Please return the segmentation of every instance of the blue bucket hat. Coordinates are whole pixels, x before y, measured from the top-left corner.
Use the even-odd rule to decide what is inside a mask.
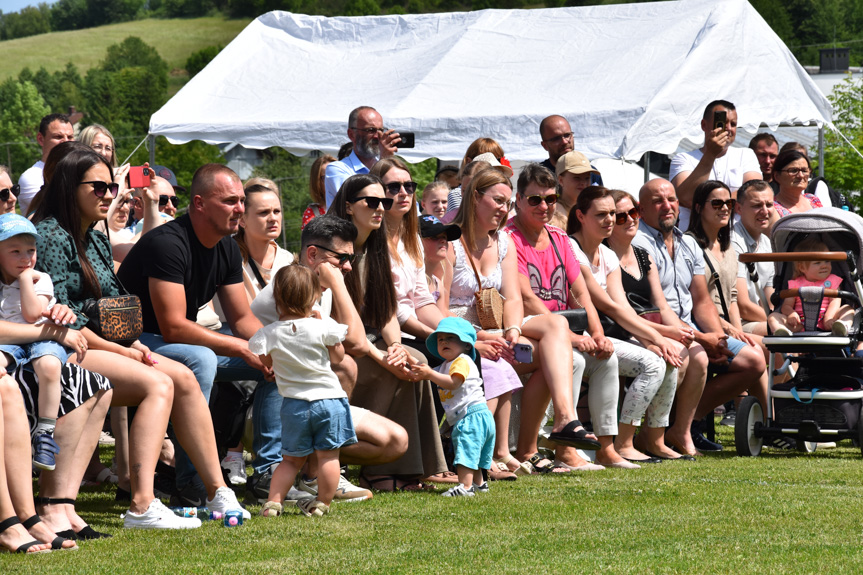
[[[18,235],[25,234],[31,235],[37,239],[42,239],[35,227],[30,220],[20,215],[12,213],[9,213],[0,215],[0,242]]]
[[[476,353],[474,348],[477,338],[476,332],[472,325],[467,321],[461,318],[453,317],[446,317],[440,321],[437,329],[426,339],[426,346],[429,352],[438,359],[444,359],[438,354],[437,347],[437,340],[438,334],[444,333],[454,335],[463,343],[469,345],[468,355],[475,361],[476,359]]]

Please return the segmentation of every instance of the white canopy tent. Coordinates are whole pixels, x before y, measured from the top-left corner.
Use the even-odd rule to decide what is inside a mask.
[[[538,161],[548,156],[539,143],[538,123],[551,113],[567,116],[576,134],[576,148],[591,156],[637,160],[648,151],[673,154],[684,139],[699,145],[703,137],[698,124],[705,104],[720,97],[736,103],[740,129],[753,135],[763,122],[774,129],[783,124],[822,126],[831,122],[832,107],[784,44],[746,0],[682,0],[670,2],[533,10],[485,10],[476,12],[348,18],[326,18],[271,11],[255,20],[206,67],[150,119],[150,136],[162,135],[175,144],[199,139],[209,143],[238,143],[251,149],[279,146],[301,155],[313,150],[334,150],[346,140],[348,112],[360,104],[376,107],[388,127],[416,132],[416,147],[399,153],[411,162],[433,157],[449,160],[461,159],[468,144],[481,135],[501,141],[509,159]]]

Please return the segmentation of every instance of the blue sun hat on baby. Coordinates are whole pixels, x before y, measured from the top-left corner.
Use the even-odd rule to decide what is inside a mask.
[[[35,237],[37,240],[41,238],[32,222],[28,219],[20,215],[12,213],[9,213],[0,215],[0,241],[8,239],[21,234],[27,234]]]
[[[477,338],[476,332],[473,326],[467,321],[461,318],[453,317],[446,317],[440,321],[437,329],[426,339],[426,346],[429,352],[438,359],[444,359],[438,354],[437,347],[437,340],[438,334],[443,333],[455,335],[460,341],[470,346],[467,353],[475,362],[476,358],[476,353],[474,348]]]

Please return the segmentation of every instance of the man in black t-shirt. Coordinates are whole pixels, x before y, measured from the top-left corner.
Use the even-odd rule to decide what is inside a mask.
[[[144,326],[141,341],[154,351],[185,364],[195,374],[204,396],[208,401],[214,380],[256,380],[261,385],[275,385],[271,372],[248,347],[248,340],[262,325],[251,312],[243,285],[242,258],[237,245],[230,236],[236,233],[244,210],[245,196],[240,178],[228,167],[218,164],[209,164],[200,168],[193,177],[188,214],[146,233],[128,254],[118,273],[124,287],[141,298]],[[268,469],[281,459],[279,405],[262,406],[256,401],[254,407],[255,433],[253,449],[257,455],[254,465],[256,469]],[[201,483],[195,480],[195,469],[178,445],[177,454],[177,499],[176,504],[192,503],[200,499]],[[217,293],[233,336],[215,332],[196,324],[197,310],[212,299]]]

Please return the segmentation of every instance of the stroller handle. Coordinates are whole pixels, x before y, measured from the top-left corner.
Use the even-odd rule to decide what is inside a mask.
[[[840,298],[846,301],[850,301],[859,304],[857,296],[851,292],[834,289],[823,289],[823,297]],[[796,297],[799,295],[799,291],[796,287],[792,289],[781,290],[778,295],[780,299]]]
[[[783,252],[779,253],[744,253],[738,255],[739,261],[743,263],[770,262],[787,262],[810,261],[845,261],[849,259],[849,254],[845,252]]]

